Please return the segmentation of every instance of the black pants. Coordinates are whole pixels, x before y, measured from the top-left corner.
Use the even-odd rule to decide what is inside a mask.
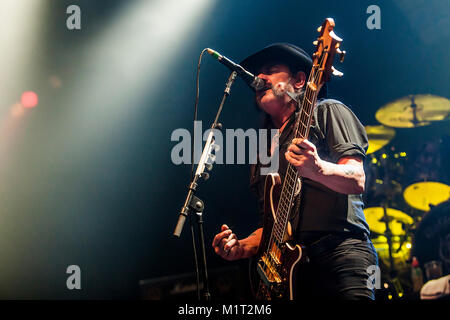
[[[344,239],[324,250],[319,250],[317,254],[312,253],[308,254],[309,262],[300,263],[296,273],[296,296],[300,299],[312,299],[317,298],[334,299],[357,300],[372,300],[376,297],[374,291],[368,283],[369,277],[374,274],[369,267],[378,265],[378,261],[377,254],[370,239],[365,237],[361,238],[348,238]]]

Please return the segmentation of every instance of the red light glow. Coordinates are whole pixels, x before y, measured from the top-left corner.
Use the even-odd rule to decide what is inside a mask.
[[[31,91],[26,91],[28,92],[24,92],[21,97],[21,102],[24,108],[32,108],[37,106],[38,102],[39,101],[38,96],[35,92]]]

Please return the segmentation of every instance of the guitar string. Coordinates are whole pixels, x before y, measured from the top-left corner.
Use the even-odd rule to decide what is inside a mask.
[[[280,235],[279,224],[275,223],[275,236],[277,244],[283,240],[278,238],[282,237]],[[313,66],[313,69],[308,81],[309,83],[311,80],[316,81],[317,71],[317,66]],[[284,217],[283,210],[284,207],[284,210],[289,210],[289,206],[285,207],[286,205],[283,199],[287,199],[286,198],[282,196],[281,198],[282,200],[278,206],[281,208],[281,215],[282,213]],[[289,165],[286,177],[288,177],[288,179],[285,178],[285,180],[283,184],[282,193],[288,189],[285,188],[285,184],[289,184],[289,178],[290,176]],[[269,245],[273,242],[274,230],[272,230],[271,238],[270,238],[268,250],[272,247]],[[310,102],[311,101],[306,98],[311,98],[309,95],[311,94],[307,87],[307,92],[305,96],[306,101]],[[302,120],[302,116],[304,116],[306,112],[301,114],[299,118],[300,118],[298,122]],[[298,132],[298,128],[296,131],[296,136]],[[266,254],[266,256],[271,256],[267,254]],[[306,126],[304,126],[305,128],[306,130]],[[314,97],[314,92],[313,95]],[[278,207],[277,210],[278,212]],[[281,203],[281,207],[280,206]]]
[[[296,126],[296,130],[295,135],[297,138],[299,135],[299,130],[303,138],[306,138],[308,135],[313,113],[314,104],[315,104],[318,93],[317,90],[309,93],[313,96],[306,95],[305,98],[309,103],[309,110],[301,114],[299,118],[299,122],[303,123],[302,118],[303,116],[307,117],[306,124],[308,125],[303,126],[304,132],[300,130],[299,126]],[[283,233],[285,232],[287,225],[287,219],[291,206],[289,205],[292,201],[293,196],[294,192],[293,188],[289,189],[288,187],[287,191],[290,195],[289,203],[287,205],[287,211],[282,215],[284,216],[282,220],[284,223],[283,227],[281,231]],[[291,165],[290,165],[287,173],[288,179],[292,179],[293,184],[294,182],[294,188],[298,178],[298,171]],[[313,77],[315,83],[318,80],[315,77],[320,75],[320,69],[315,68],[314,72],[317,73]],[[322,55],[321,60],[318,66],[322,65],[325,55]],[[293,173],[294,177],[291,177]],[[307,99],[310,98],[311,100]]]
[[[271,260],[271,262],[274,262],[272,256],[268,254],[271,249],[273,241],[274,235],[274,229],[275,229],[275,243],[278,250],[280,250],[279,244],[283,240],[280,235],[282,232],[279,227],[279,224],[275,223],[275,228],[272,229],[271,236],[268,244],[269,244],[265,254],[266,258]],[[311,110],[308,113],[308,119],[307,123],[310,123],[312,112],[316,98],[318,91],[313,92],[309,91],[308,86],[304,100],[308,101]],[[304,123],[302,118],[306,113],[301,113],[299,118],[296,122],[296,129],[295,136],[297,136],[299,131],[299,124],[301,123],[306,132],[308,132],[308,126]],[[317,77],[319,76],[318,70],[318,66],[313,65],[311,73],[307,83],[310,83],[311,79],[313,82],[317,81]],[[290,211],[290,204],[286,205],[282,200],[279,204],[277,210],[277,217],[278,215],[278,211],[280,207],[280,203],[284,203],[281,206],[281,214],[284,216],[283,211],[283,205],[287,213]],[[293,179],[294,185],[292,186],[289,185],[290,189],[294,189],[297,178],[297,174],[295,174]],[[284,190],[286,190],[285,185],[289,180],[285,178],[282,189],[282,195]],[[285,177],[289,177],[290,174],[289,169],[290,166],[288,164],[288,171]],[[319,65],[323,63],[324,56],[322,55]],[[274,276],[273,271],[269,269],[270,274]],[[292,200],[293,192],[291,192],[290,203]],[[265,268],[266,273],[268,267],[266,263]],[[285,225],[282,229],[286,228],[287,220]],[[281,197],[281,199],[286,199],[285,197]],[[285,221],[286,217],[282,217]],[[307,98],[312,98],[311,101]],[[308,96],[312,94],[312,97]]]
[[[307,123],[310,123],[312,114],[312,110],[316,99],[315,98],[316,92],[312,92],[308,90],[306,95],[304,99],[309,102],[310,106],[310,110],[307,112],[301,113],[298,122],[299,123],[301,122],[306,131],[304,135],[305,137],[308,131],[308,127],[302,120],[302,116],[308,116]],[[294,188],[297,181],[297,175],[291,176],[292,170],[289,170],[289,165],[288,167],[287,173],[285,176],[285,183],[287,183],[290,188],[286,189],[283,185],[282,194],[284,189],[285,190],[292,193],[292,190],[287,190]],[[286,227],[286,223],[280,231],[280,224],[276,224],[275,235],[277,242],[282,242],[283,239],[281,239],[283,231]],[[286,212],[283,211],[283,209],[289,211],[291,206],[283,201],[281,201],[281,207],[282,221],[286,220]],[[315,83],[319,75],[318,71],[317,66],[313,66],[313,70],[311,74],[312,75],[308,81],[309,83],[312,79]],[[297,127],[295,135],[297,138],[299,130],[298,125]],[[324,56],[322,56],[319,65],[323,63]],[[294,182],[294,184],[292,187],[289,183]],[[286,200],[286,197],[281,197],[282,200]],[[310,98],[311,100],[307,99]]]
[[[305,97],[306,101],[308,101],[309,102],[311,107],[315,106],[311,103],[315,103],[314,91],[312,97],[309,97],[309,93],[310,94],[307,90],[307,93]],[[319,75],[314,73],[318,72],[317,71],[317,66],[313,66],[312,74],[314,74],[311,78],[315,81],[318,79],[314,78]],[[306,131],[309,131],[306,129],[308,129],[304,122],[302,120],[302,116],[306,113],[302,113],[299,118],[300,118],[299,121],[301,121],[303,128],[305,128]],[[268,251],[270,247],[270,245],[273,241],[273,234],[274,230],[272,230],[271,237],[269,243]],[[308,117],[308,124],[311,118],[312,112],[309,112]],[[270,258],[270,260],[273,260],[271,256],[267,254],[269,252],[266,252],[266,257],[266,258]],[[284,185],[288,180],[285,180],[282,191],[285,190]],[[297,125],[296,134],[297,136],[298,131],[298,127]],[[280,232],[278,227],[275,232]],[[309,98],[307,97],[312,98],[312,101],[311,101],[306,98]],[[288,205],[286,209],[286,206],[285,209],[289,210],[289,206]],[[270,269],[270,273],[272,274],[273,277],[273,273]],[[286,204],[282,204],[282,211],[283,209],[283,205],[285,205]],[[295,182],[296,179],[294,178],[293,181]],[[288,171],[288,177],[290,173]],[[277,241],[275,242],[280,242],[276,239]],[[278,238],[280,237],[278,234]],[[278,245],[277,243],[277,247],[279,247]],[[265,270],[267,273],[267,269]],[[260,280],[260,284],[262,283]],[[310,82],[310,80],[307,81]],[[262,287],[258,288],[261,289],[261,288]],[[322,58],[323,60],[323,55]],[[320,63],[321,64],[323,61]],[[296,175],[293,176],[295,177]],[[267,268],[267,264],[266,267]]]

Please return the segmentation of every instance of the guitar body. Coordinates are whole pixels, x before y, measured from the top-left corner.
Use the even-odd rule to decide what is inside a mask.
[[[295,275],[298,264],[301,260],[302,256],[302,248],[298,245],[291,245],[288,241],[277,244],[271,242],[271,231],[276,220],[276,212],[282,187],[281,180],[277,173],[267,175],[265,183],[264,200],[264,217],[262,237],[257,253],[252,262],[251,280],[254,293],[257,299],[272,300],[278,299],[293,300],[295,296]]]

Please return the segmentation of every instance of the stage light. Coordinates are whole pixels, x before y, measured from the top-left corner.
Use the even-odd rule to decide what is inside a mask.
[[[383,153],[382,156],[383,159],[386,159],[387,158],[387,154]]]
[[[78,132],[74,139],[84,145],[98,143],[91,138],[96,137],[104,142],[104,136],[108,136],[108,141],[113,141],[111,134],[123,134],[123,126],[114,126],[118,122],[123,123],[136,116],[141,110],[135,107],[144,107],[157,109],[161,106],[152,105],[152,98],[161,96],[163,92],[170,96],[173,88],[160,88],[167,78],[177,79],[174,64],[185,58],[183,50],[188,47],[191,40],[196,37],[201,28],[206,29],[205,17],[217,1],[201,0],[177,1],[173,0],[145,1],[131,1],[102,24],[100,29],[87,42],[80,44],[73,54],[82,56],[71,84],[68,79],[63,85],[71,87],[71,102],[75,105],[66,107],[77,111],[68,118],[68,126],[76,125]],[[98,122],[98,117],[103,118],[102,122]],[[190,62],[194,57],[188,57]],[[174,82],[174,86],[180,85]]]
[[[407,249],[411,249],[412,248],[412,244],[408,242],[407,244],[406,242],[406,247]]]
[[[0,82],[9,84],[6,86],[0,86],[0,104],[4,107],[9,106],[12,101],[16,101],[17,92],[22,89],[25,83],[29,83],[39,71],[42,65],[34,61],[36,54],[44,41],[42,39],[47,36],[45,33],[41,32],[41,28],[47,21],[43,17],[48,7],[47,1],[43,0],[31,1],[1,0],[0,20],[3,26],[0,30],[0,37],[3,49],[0,53]]]
[[[35,92],[31,91],[27,91],[23,93],[21,97],[21,103],[23,107],[28,108],[32,108],[37,106],[39,101],[38,95]]]

